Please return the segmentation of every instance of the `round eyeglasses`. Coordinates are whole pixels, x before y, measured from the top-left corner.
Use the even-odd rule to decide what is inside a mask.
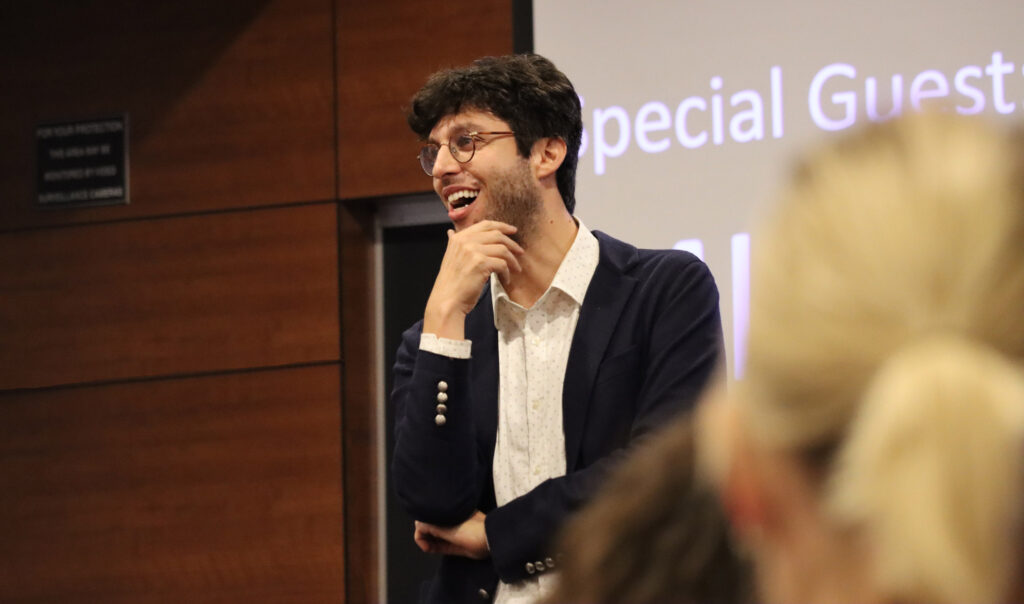
[[[482,146],[490,141],[483,137],[488,136],[496,136],[514,135],[512,131],[473,131],[456,134],[449,139],[447,145],[453,158],[462,165],[472,160],[478,145]],[[426,174],[432,176],[434,166],[438,156],[441,145],[437,143],[426,143],[421,147],[418,157],[421,166]]]

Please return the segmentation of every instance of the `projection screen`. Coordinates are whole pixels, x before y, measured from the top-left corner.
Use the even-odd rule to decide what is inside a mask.
[[[534,48],[554,61],[574,82],[583,102],[585,133],[578,177],[577,215],[585,224],[643,247],[678,247],[696,252],[707,261],[718,280],[731,375],[742,375],[747,309],[750,222],[775,197],[798,152],[859,124],[933,106],[965,114],[985,114],[997,120],[1018,121],[1024,112],[1024,3],[1013,1],[865,0],[849,2],[699,0],[689,1],[632,0],[628,1],[534,0]]]

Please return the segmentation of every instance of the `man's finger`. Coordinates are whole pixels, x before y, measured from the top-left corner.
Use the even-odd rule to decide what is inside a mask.
[[[499,244],[491,244],[481,247],[481,252],[487,257],[494,259],[499,259],[504,261],[508,268],[517,272],[521,272],[521,266],[518,259],[513,252],[503,245]]]

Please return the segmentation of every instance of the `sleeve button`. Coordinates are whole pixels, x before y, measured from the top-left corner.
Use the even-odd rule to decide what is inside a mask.
[[[528,574],[532,575],[536,573],[536,569],[533,563],[529,562],[528,562],[526,563],[525,564],[525,569]]]
[[[446,417],[443,415],[439,414],[435,416],[435,424],[438,426],[444,426],[446,423]]]
[[[439,392],[436,396],[437,401],[440,403],[444,403],[448,401],[448,395],[444,392]]]
[[[440,392],[446,392],[448,388],[448,386],[447,382],[442,380],[437,383],[437,390]]]

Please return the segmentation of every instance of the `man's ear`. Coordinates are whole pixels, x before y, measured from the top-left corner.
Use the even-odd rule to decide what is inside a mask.
[[[544,137],[535,142],[531,153],[537,178],[541,180],[554,175],[564,160],[567,152],[567,144],[562,138],[556,137]]]

